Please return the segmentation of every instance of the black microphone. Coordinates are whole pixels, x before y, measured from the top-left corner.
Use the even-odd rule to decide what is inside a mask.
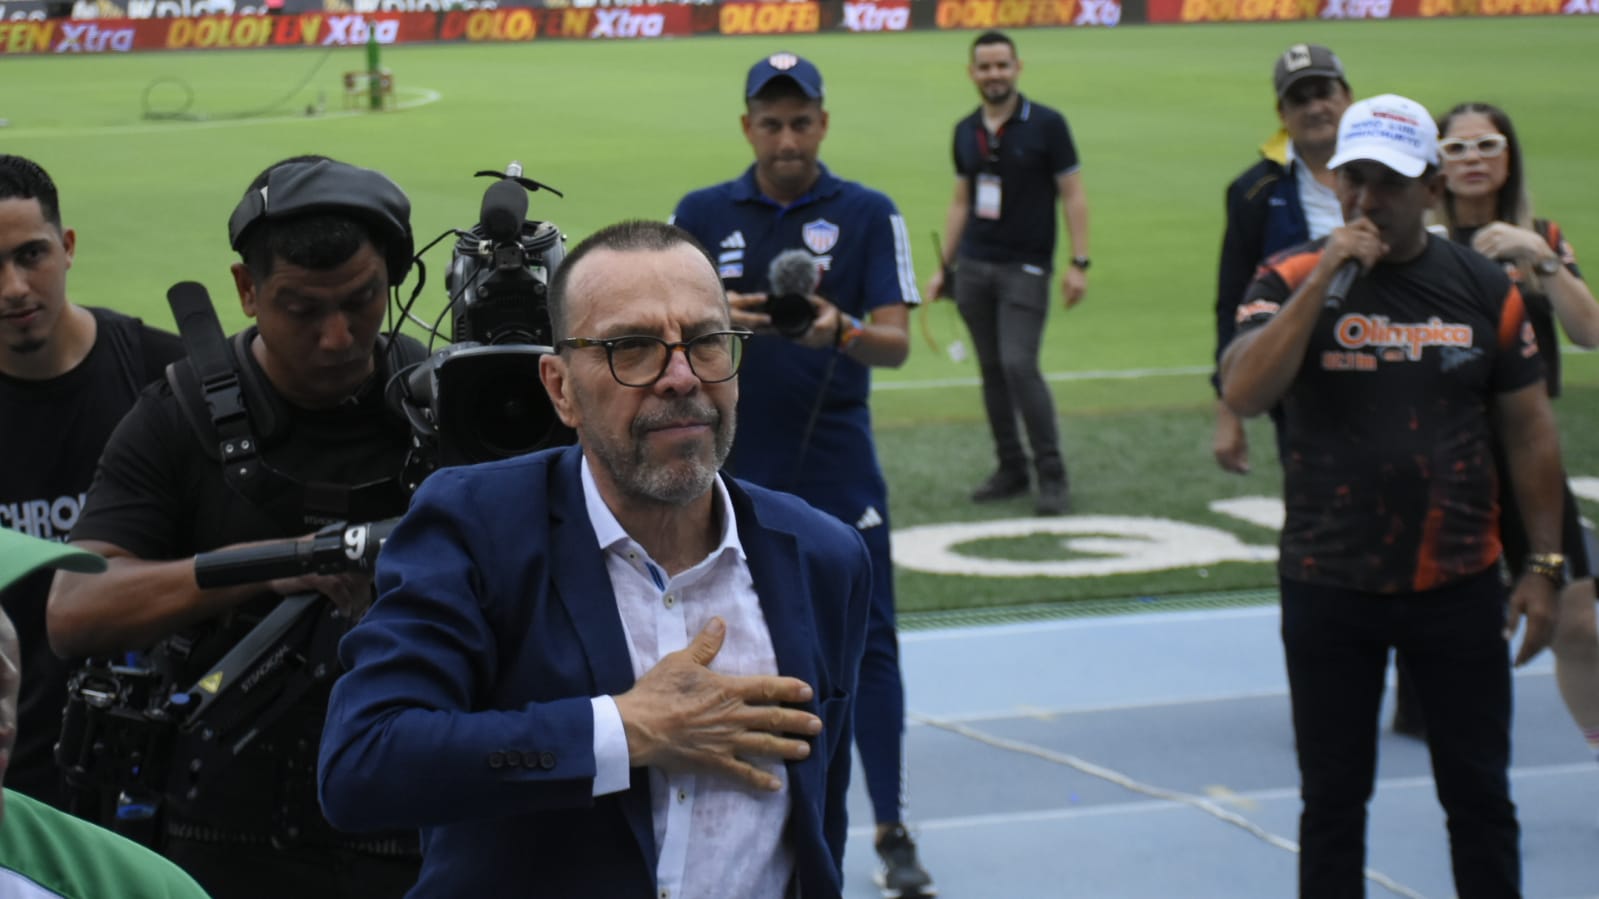
[[[506,243],[518,240],[529,203],[526,190],[514,180],[499,180],[488,187],[484,194],[480,214],[480,225],[484,236],[497,243]]]
[[[1355,280],[1363,273],[1363,266],[1357,258],[1348,258],[1342,262],[1331,278],[1325,294],[1324,308],[1331,311],[1339,310]]]
[[[1340,309],[1354,281],[1364,273],[1364,267],[1360,260],[1350,256],[1342,262],[1330,280],[1325,294],[1324,309],[1335,312]],[[1362,212],[1357,211],[1355,217],[1344,221],[1345,226],[1351,225],[1365,217]]]
[[[335,524],[321,529],[309,541],[295,538],[242,547],[215,550],[195,555],[194,566],[197,585],[205,589],[255,583],[307,574],[368,573],[373,571],[381,547],[399,519],[385,519],[375,522],[351,525]]]
[[[777,254],[769,264],[768,277],[769,291],[764,311],[771,317],[774,329],[788,337],[802,336],[809,328],[815,317],[815,310],[809,300],[809,295],[815,292],[820,282],[820,273],[815,256],[803,249],[790,249]]]

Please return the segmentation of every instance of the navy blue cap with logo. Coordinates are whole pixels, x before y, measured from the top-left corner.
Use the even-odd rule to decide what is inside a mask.
[[[779,52],[757,62],[749,71],[746,82],[745,99],[753,98],[772,81],[781,78],[791,79],[810,99],[819,100],[824,94],[822,77],[815,65],[798,55],[786,52]]]

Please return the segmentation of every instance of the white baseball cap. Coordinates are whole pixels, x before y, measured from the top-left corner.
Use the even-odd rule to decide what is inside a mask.
[[[1375,161],[1407,177],[1413,178],[1422,174],[1429,165],[1439,165],[1437,126],[1428,111],[1417,102],[1395,94],[1385,94],[1354,103],[1345,111],[1339,125],[1336,152],[1327,165],[1334,169],[1352,161],[1365,160]]]

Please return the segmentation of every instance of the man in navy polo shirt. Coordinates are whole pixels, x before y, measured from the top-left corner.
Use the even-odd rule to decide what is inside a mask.
[[[876,847],[885,864],[878,881],[889,897],[921,897],[935,894],[902,822],[904,693],[898,659],[886,485],[876,457],[869,412],[870,366],[900,366],[908,355],[908,307],[920,303],[903,219],[887,196],[835,176],[816,158],[828,126],[821,75],[813,64],[791,53],[777,53],[753,65],[746,79],[743,132],[754,151],[755,162],[740,178],[687,194],[679,203],[672,219],[715,253],[732,309],[732,324],[755,331],[740,374],[739,437],[726,470],[764,486],[791,492],[860,530],[871,552],[874,571],[872,612],[858,687],[856,735],[877,824]],[[769,312],[769,295],[799,301],[799,319]],[[787,253],[777,267],[789,273],[773,279],[773,259]]]
[[[970,496],[977,503],[1024,495],[1029,489],[1029,463],[1017,424],[1018,414],[1024,426],[1038,480],[1036,513],[1055,516],[1069,509],[1069,487],[1053,397],[1040,369],[1039,354],[1049,307],[1050,279],[1056,242],[1055,201],[1059,197],[1069,233],[1072,258],[1060,284],[1068,310],[1084,298],[1089,264],[1089,215],[1075,146],[1063,115],[1018,93],[1015,85],[1022,68],[1012,40],[998,31],[988,31],[974,39],[968,71],[982,98],[981,107],[955,125],[953,149],[957,177],[941,250],[945,261],[956,260],[954,285],[946,285],[942,269],[933,275],[927,293],[937,298],[949,286],[971,335],[981,372],[984,403],[995,444],[998,467]]]

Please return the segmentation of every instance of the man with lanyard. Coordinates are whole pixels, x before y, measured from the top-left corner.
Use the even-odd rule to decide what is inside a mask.
[[[1030,483],[1029,463],[1017,426],[1018,414],[1025,428],[1038,483],[1035,511],[1041,515],[1061,515],[1070,508],[1069,485],[1053,396],[1040,368],[1039,355],[1049,307],[1050,278],[1056,245],[1055,201],[1059,199],[1069,233],[1072,260],[1060,282],[1067,310],[1084,299],[1089,265],[1089,217],[1076,148],[1065,119],[1059,112],[1022,96],[1015,87],[1022,67],[1012,40],[998,31],[978,35],[972,46],[968,72],[983,99],[981,107],[955,125],[953,151],[957,180],[947,215],[942,259],[954,262],[954,285],[946,284],[942,267],[932,278],[927,292],[936,298],[949,287],[971,335],[981,371],[984,402],[998,462],[997,470],[971,493],[973,502],[989,502],[1026,494]]]
[[[1289,249],[1267,261],[1238,308],[1240,331],[1221,360],[1222,397],[1239,416],[1251,417],[1281,404],[1285,509],[1279,564],[1283,637],[1302,787],[1300,895],[1307,898],[1362,895],[1367,811],[1377,764],[1377,722],[1388,655],[1395,651],[1414,685],[1426,720],[1438,796],[1447,813],[1456,890],[1463,899],[1520,896],[1519,827],[1508,784],[1512,703],[1509,641],[1524,618],[1527,629],[1514,663],[1525,664],[1549,643],[1564,566],[1560,548],[1563,469],[1538,349],[1518,291],[1497,263],[1426,230],[1425,217],[1442,192],[1436,126],[1425,108],[1404,97],[1384,95],[1353,104],[1342,117],[1333,167],[1345,222],[1325,239]],[[1521,508],[1531,551],[1510,595],[1500,579],[1499,498],[1511,490]],[[1500,484],[1495,473],[1496,441],[1511,483]]]
[[[256,324],[218,346],[186,330],[196,345],[188,363],[143,393],[108,443],[71,543],[107,557],[110,569],[96,578],[59,573],[50,594],[48,625],[52,648],[71,657],[152,649],[153,662],[183,686],[194,684],[286,597],[311,592],[327,597],[345,618],[358,618],[372,599],[369,578],[353,574],[309,574],[227,587],[198,587],[195,554],[259,541],[301,537],[334,520],[367,521],[399,515],[406,506],[399,475],[410,444],[410,429],[382,396],[401,349],[382,334],[391,286],[400,284],[413,262],[409,201],[382,173],[309,155],[276,163],[251,181],[229,222],[229,242],[242,258],[230,269],[242,309]],[[316,801],[315,764],[331,677],[321,681],[252,739],[194,802],[164,807],[162,850],[218,898],[402,896],[414,882],[420,866],[415,833],[341,834],[328,825]],[[249,432],[226,442],[255,450],[220,463],[219,441],[238,420],[208,418],[203,410],[246,407]],[[206,393],[230,374],[239,386],[233,395]],[[223,358],[223,373],[212,373],[203,363]]]
[[[856,735],[874,811],[885,896],[932,896],[932,886],[902,821],[904,691],[898,659],[886,485],[875,454],[868,404],[871,366],[900,366],[908,354],[908,307],[920,303],[903,219],[887,196],[833,175],[816,157],[828,127],[821,74],[811,62],[789,53],[777,53],[754,64],[746,77],[743,131],[755,154],[755,162],[740,178],[688,194],[679,203],[672,219],[713,252],[732,308],[732,324],[755,332],[740,380],[739,440],[726,468],[736,476],[794,494],[860,530],[871,551],[874,581],[871,613],[856,705]],[[773,280],[775,257],[796,250],[808,283],[801,285],[810,321],[803,328],[778,331],[768,307]]]
[[[0,444],[0,528],[64,542],[78,517],[105,442],[145,385],[161,377],[166,365],[184,355],[178,338],[109,309],[78,306],[68,296],[67,278],[76,254],[76,231],[63,227],[57,187],[39,164],[18,155],[0,155],[0,434],[9,435]],[[20,699],[20,734],[8,766],[9,787],[64,810],[71,806],[53,752],[65,703],[69,664],[49,650],[45,620],[51,571],[40,569],[0,590],[0,605],[14,621],[21,640],[24,684]],[[94,819],[100,816],[93,809],[71,809]]]

